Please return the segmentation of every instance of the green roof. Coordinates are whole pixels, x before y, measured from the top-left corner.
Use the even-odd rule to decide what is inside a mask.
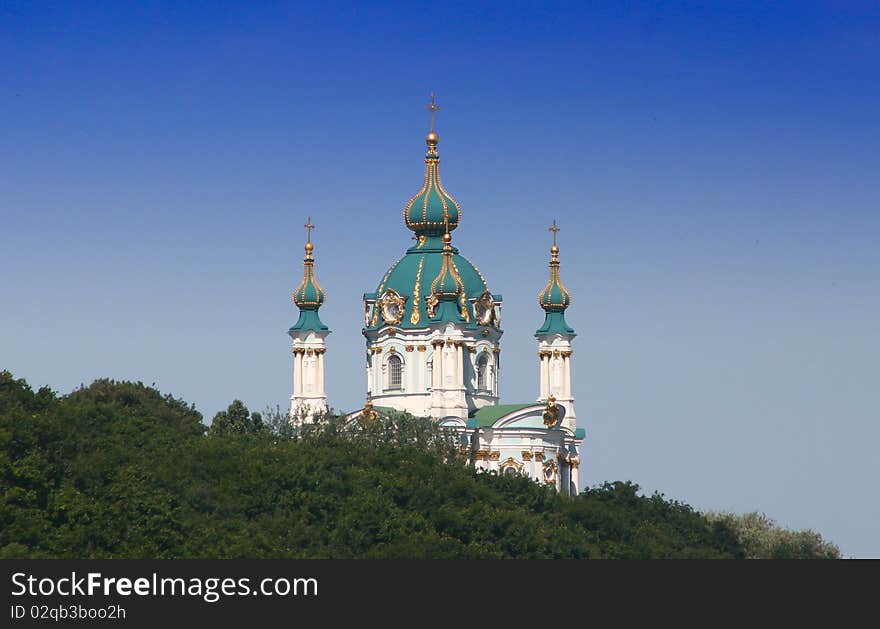
[[[532,403],[494,405],[482,407],[471,414],[469,418],[476,419],[477,427],[484,428],[491,427],[501,418],[513,412],[538,405],[538,402],[530,402]]]
[[[288,333],[305,330],[326,331],[330,329],[319,319],[318,309],[301,309],[299,319],[288,331]]]
[[[452,263],[462,282],[466,303],[465,307],[469,321],[465,322],[460,315],[461,308],[437,308],[433,319],[428,316],[426,297],[430,295],[432,282],[441,273],[443,244],[439,237],[428,236],[412,247],[383,276],[375,292],[363,295],[367,299],[379,298],[387,289],[392,289],[405,299],[403,317],[394,327],[407,328],[424,328],[433,323],[452,321],[458,323],[468,323],[474,327],[480,327],[477,323],[471,300],[479,298],[488,288],[487,283],[477,268],[453,247]],[[380,312],[374,308],[370,312],[368,329],[376,329],[386,325]],[[493,295],[497,304],[502,301],[501,295]],[[418,314],[413,316],[414,308]]]
[[[535,334],[537,336],[550,336],[557,334],[574,336],[575,332],[566,322],[563,312],[558,312],[548,311],[545,315],[545,320],[541,328],[538,329]]]

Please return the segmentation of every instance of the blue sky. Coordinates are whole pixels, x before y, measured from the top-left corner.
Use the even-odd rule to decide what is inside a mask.
[[[880,8],[874,3],[407,3],[376,6],[339,3],[6,3],[0,5],[0,222],[0,368],[64,392],[98,377],[142,380],[195,403],[207,419],[237,397],[254,409],[286,402],[292,384],[287,329],[296,318],[289,294],[300,278],[304,221],[313,215],[318,277],[329,294],[321,316],[330,327],[327,386],[334,408],[359,408],[364,394],[361,298],[411,242],[400,211],[421,185],[428,93],[438,92],[443,182],[464,208],[455,242],[504,297],[502,397],[510,403],[537,396],[536,330],[543,318],[534,298],[546,279],[550,221],[559,220],[563,279],[575,297],[567,319],[578,332],[573,365],[579,420],[587,432],[583,470],[587,483],[626,478],[702,509],[762,510],[785,526],[816,528],[849,555],[880,557],[877,445],[880,441],[880,215]]]

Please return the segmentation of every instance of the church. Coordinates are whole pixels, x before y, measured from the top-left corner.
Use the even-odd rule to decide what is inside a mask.
[[[347,415],[352,420],[390,408],[433,419],[459,435],[475,468],[488,472],[526,475],[540,483],[552,485],[562,494],[577,495],[579,485],[578,472],[584,429],[577,427],[570,367],[574,332],[564,317],[572,299],[561,279],[557,227],[553,221],[548,280],[536,299],[543,313],[543,324],[536,330],[538,379],[536,400],[519,403],[500,403],[502,295],[493,292],[482,272],[453,245],[453,233],[463,218],[459,204],[443,187],[440,176],[439,137],[434,128],[435,101],[432,94],[430,131],[426,137],[427,148],[422,186],[403,208],[404,223],[414,234],[414,244],[383,274],[374,290],[363,294],[366,377],[366,406]],[[293,422],[310,421],[328,409],[324,383],[324,365],[328,330],[318,314],[326,296],[318,281],[309,219],[302,280],[292,295],[300,317],[288,331],[292,341],[294,368],[290,413]]]

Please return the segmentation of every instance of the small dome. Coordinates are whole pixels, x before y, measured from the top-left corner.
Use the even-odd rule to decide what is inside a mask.
[[[555,241],[556,221],[550,231],[554,231],[554,243],[551,248],[550,277],[547,283],[538,295],[538,303],[545,312],[545,320],[543,326],[536,331],[536,336],[540,337],[558,334],[573,336],[575,331],[565,321],[564,313],[571,302],[571,297],[561,280],[560,274],[559,249]]]
[[[453,230],[458,226],[461,213],[459,204],[443,187],[440,179],[439,168],[439,156],[435,149],[438,136],[429,134],[428,139],[429,149],[425,159],[425,176],[423,185],[419,192],[409,200],[404,209],[404,216],[407,227],[420,236],[438,236],[444,233],[446,229]]]
[[[310,242],[306,244],[306,255],[304,259],[304,275],[302,280],[293,293],[293,302],[301,309],[309,309],[316,310],[324,303],[325,297],[325,292],[318,283],[314,271],[314,259],[311,254],[313,246]]]
[[[563,311],[568,308],[571,302],[571,298],[569,293],[562,283],[559,272],[559,263],[557,258],[550,263],[551,276],[547,283],[538,296],[539,305],[546,311]]]

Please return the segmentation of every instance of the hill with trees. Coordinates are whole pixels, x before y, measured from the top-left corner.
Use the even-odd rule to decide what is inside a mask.
[[[665,499],[662,495],[642,496],[633,482],[608,482],[568,499],[526,478],[479,474],[465,464],[455,440],[430,421],[400,414],[366,425],[351,425],[330,414],[319,425],[294,433],[283,412],[253,413],[236,400],[207,427],[193,406],[140,383],[99,380],[62,397],[45,387],[36,391],[9,372],[0,372],[0,479],[3,501],[0,513],[0,558],[739,558],[748,556],[835,557],[838,550],[813,533],[812,543],[756,542],[759,527],[743,527],[734,516],[704,516],[685,504]]]

